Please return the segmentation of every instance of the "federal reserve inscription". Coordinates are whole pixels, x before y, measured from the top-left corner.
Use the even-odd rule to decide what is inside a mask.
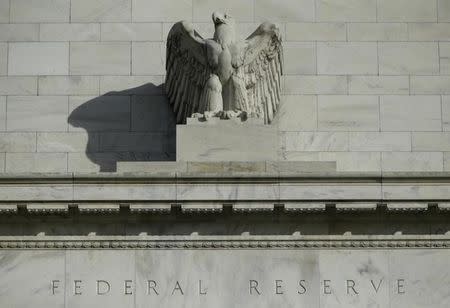
[[[348,279],[341,281],[334,281],[326,279],[320,281],[320,286],[314,285],[309,281],[302,279],[298,280],[295,286],[287,286],[285,281],[281,279],[262,282],[254,279],[244,280],[229,287],[236,287],[240,291],[249,296],[259,296],[264,294],[273,295],[285,295],[288,291],[298,295],[304,295],[308,293],[311,288],[319,288],[320,293],[327,295],[332,295],[335,288],[343,287],[347,295],[358,295],[362,289],[369,292],[377,293],[383,288],[387,286],[394,286],[394,293],[399,295],[406,294],[406,286],[407,282],[403,279],[397,279],[388,282],[385,278],[376,280],[371,279],[365,282],[365,285],[357,285],[356,281],[352,279]],[[219,294],[224,290],[211,288],[214,283],[209,283],[203,280],[199,280],[194,282],[184,282],[180,280],[176,280],[172,282],[164,282],[153,280],[145,280],[146,287],[145,294],[151,296],[159,296],[164,294],[172,296],[183,296],[188,293],[194,295],[203,296]],[[107,295],[111,292],[115,292],[124,295],[133,295],[136,290],[134,281],[130,279],[116,285],[106,280],[95,280],[89,281],[77,280],[71,281],[71,295],[80,296],[89,288],[95,289],[95,293],[100,296]],[[50,290],[52,296],[65,291],[61,289],[61,280],[52,280]]]
[[[450,307],[450,255],[448,249],[411,249],[345,250],[319,249],[315,250],[291,249],[154,249],[118,250],[108,249],[60,250],[0,250],[0,307],[90,308],[95,307],[148,308],[153,307],[213,308],[326,307],[409,307]]]

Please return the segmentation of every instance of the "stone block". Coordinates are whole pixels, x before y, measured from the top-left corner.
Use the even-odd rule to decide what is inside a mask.
[[[10,0],[0,0],[0,23],[8,23],[9,21],[10,4]]]
[[[328,279],[332,295],[326,294],[320,292],[320,299],[321,307],[369,307],[373,303],[382,307],[389,307],[390,298],[389,294],[391,289],[388,282],[391,277],[389,265],[389,252],[385,250],[372,251],[340,250],[338,251],[320,251],[319,256],[320,272]],[[342,273],[346,273],[347,276],[352,277],[352,281],[355,286],[354,288],[348,288],[348,281],[343,280],[340,284],[335,282],[342,278]],[[363,287],[366,283],[375,285],[378,291],[374,291],[372,286]],[[321,292],[325,282],[321,281]],[[362,270],[363,268],[368,270]]]
[[[102,41],[162,41],[162,23],[101,23],[101,37]]]
[[[450,33],[449,29],[448,24],[444,23],[409,23],[408,26],[409,40],[414,41],[450,41]]]
[[[100,24],[90,23],[71,23],[69,24],[40,24],[40,41],[86,41],[100,41]]]
[[[286,42],[283,47],[284,55],[284,59],[285,63],[289,63],[291,64],[284,67],[284,74],[290,75],[298,75],[300,74],[307,75],[311,74],[312,75],[316,74],[316,49],[314,43],[305,42]]]
[[[371,151],[375,152],[378,151],[382,152],[391,151],[411,151],[411,134],[408,132],[351,132],[349,135],[349,146],[350,151]]]
[[[103,171],[102,167],[113,171],[115,170],[117,161],[124,155],[121,153],[96,153],[74,152],[68,152],[68,172],[85,173],[97,173]]]
[[[187,171],[189,174],[210,173],[208,174],[231,173],[264,173],[266,170],[266,162],[262,161],[258,162],[186,162]]]
[[[13,133],[9,132],[7,133],[0,133],[0,152],[36,152],[36,133]]]
[[[435,171],[433,172],[443,171],[443,152],[382,152],[382,171],[411,172],[416,172]]]
[[[8,96],[7,115],[7,131],[67,131],[67,121],[68,99],[64,96]]]
[[[254,15],[254,1],[250,0],[227,0],[229,1],[213,0],[206,1],[200,0],[193,0],[193,20],[196,22],[211,22],[211,16],[213,12],[218,11],[226,13],[233,17],[236,21],[245,22],[252,22]],[[260,4],[257,1],[256,5]]]
[[[70,0],[11,0],[10,15],[10,23],[34,23],[57,22],[69,22],[70,10]]]
[[[8,47],[7,43],[0,43],[0,75],[7,75],[7,71],[8,67],[7,68],[8,58]]]
[[[37,95],[37,77],[22,77],[6,76],[4,77],[0,77],[0,95]]]
[[[318,129],[321,130],[344,131],[379,131],[379,105],[377,96],[352,96],[322,95],[318,97]]]
[[[194,303],[188,306],[203,307],[228,307],[234,304],[240,307],[256,307],[265,308],[284,305],[290,307],[297,305],[309,307],[319,307],[319,289],[310,288],[308,293],[299,296],[294,286],[298,286],[298,280],[304,278],[313,286],[319,285],[319,272],[318,255],[317,251],[305,251],[301,254],[297,254],[293,251],[284,251],[268,250],[264,251],[246,250],[210,250],[199,253],[193,250],[168,250],[152,251],[140,250],[136,256],[137,271],[136,298],[137,307],[141,308],[145,307],[144,303],[158,307],[166,306],[179,307],[186,303]],[[197,273],[209,295],[202,296],[198,295],[199,280],[191,284],[184,283],[179,279],[185,295],[171,295],[174,282],[168,281],[163,277],[179,277],[190,277],[192,267]],[[248,279],[239,279],[239,277],[253,277],[258,280],[259,288],[263,290],[260,295],[248,294]],[[148,275],[155,277],[161,296],[149,296],[146,292],[148,288]],[[281,288],[285,294],[278,296],[271,292],[275,284],[271,277],[282,277]],[[184,259],[188,266],[183,266],[175,261]],[[296,271],[289,270],[294,264],[299,265]],[[280,264],[279,259],[284,259],[289,266]],[[175,265],[167,267],[166,263]],[[220,264],[223,266],[217,266],[213,264]],[[234,269],[232,274],[230,269]]]
[[[362,94],[364,95],[371,94],[375,95],[380,94],[409,94],[409,80],[408,76],[349,76],[348,83],[349,90],[349,94]]]
[[[112,200],[124,201],[127,200],[145,201],[150,200],[158,200],[171,202],[176,199],[176,189],[175,185],[169,184],[135,184],[131,185],[127,184],[119,184],[104,184],[88,186],[81,184],[74,184],[73,189],[74,199],[86,201],[91,200],[107,201]]]
[[[20,185],[9,185],[0,187],[0,199],[3,201],[30,200],[37,201],[52,201],[71,200],[73,197],[73,188],[72,184],[63,184],[55,186],[54,184],[47,184],[35,185],[31,184],[27,185]],[[33,154],[32,152],[27,154]],[[48,281],[45,282],[48,284]]]
[[[344,199],[348,200],[353,199],[356,201],[371,199],[381,199],[381,186],[372,184],[355,184],[351,183],[347,184],[343,184],[338,187],[335,185],[330,184],[312,185],[305,185],[302,183],[280,183],[280,199],[282,200],[289,196],[289,199],[306,200],[319,200],[330,199],[335,200]]]
[[[7,115],[7,131],[67,131],[67,97],[63,96],[8,96]]]
[[[266,162],[266,173],[278,173],[282,175],[307,173],[308,172],[323,173],[336,172],[336,161],[280,161],[276,162]]]
[[[348,23],[348,40],[351,41],[404,41],[408,39],[408,27],[406,23]]]
[[[160,153],[164,153],[165,147],[166,135],[161,133],[156,133],[132,132],[134,133],[126,132],[102,132],[98,134],[98,140],[99,152],[129,152]]]
[[[39,132],[37,135],[37,152],[50,152],[48,153],[57,152],[98,152],[98,136],[95,134],[89,134],[85,132],[73,132],[69,133],[63,132],[59,132],[43,133]]]
[[[411,86],[411,94],[450,94],[450,76],[411,76],[410,84]]]
[[[39,24],[0,24],[0,41],[18,42],[19,41],[39,41]]]
[[[0,131],[5,131],[6,129],[6,96],[0,96]]]
[[[337,171],[352,172],[381,172],[381,154],[378,152],[287,152],[283,155],[286,160],[305,161],[336,161],[336,167]]]
[[[275,2],[270,0],[260,0],[255,2],[255,21],[260,21],[270,20],[273,22],[310,22],[314,21],[314,0],[283,0]]]
[[[132,42],[132,75],[164,75],[166,71],[165,68],[165,44],[160,42]]]
[[[435,22],[437,18],[437,1],[421,0],[378,0],[377,14],[379,22]]]
[[[6,153],[6,172],[11,173],[62,173],[67,171],[67,153]]]
[[[442,131],[441,114],[441,105],[439,96],[397,96],[380,96],[380,106],[381,128],[382,131]]]
[[[299,96],[287,95],[283,96],[280,108],[277,113],[275,122],[271,125],[277,125],[280,131],[317,130],[317,100],[316,96]]]
[[[71,5],[71,22],[124,22],[131,21],[131,0],[75,0]]]
[[[221,120],[221,121],[197,123],[198,124],[177,125],[176,141],[177,157],[177,161],[253,161],[278,160],[278,135],[276,130],[273,126],[265,125],[260,125],[243,122],[242,124],[229,120]]]
[[[163,95],[164,93],[163,84],[164,80],[163,76],[100,76],[100,94],[115,95],[119,96],[122,95]]]
[[[102,96],[98,97],[78,96],[69,97],[69,131],[88,131],[89,133],[101,131],[130,131],[130,96]]]
[[[132,18],[133,22],[177,22],[181,20],[192,20],[192,14],[193,8],[192,1],[168,0],[154,0],[150,1],[146,0],[133,0],[132,11]]]
[[[446,250],[428,250],[424,252],[412,250],[395,250],[390,253],[389,260],[390,272],[391,277],[402,277],[406,283],[409,281],[412,283],[405,284],[406,290],[412,295],[401,294],[393,287],[390,291],[391,307],[438,307],[443,308],[450,305],[450,300],[442,295],[444,293],[435,291],[439,285],[448,285],[450,281],[449,277],[444,269],[448,263],[446,256],[449,252]],[[422,266],[418,267],[417,264],[429,264],[426,269]],[[403,260],[409,260],[406,262]],[[434,284],[438,282],[438,285]]]
[[[444,171],[450,171],[450,152],[444,152]]]
[[[131,103],[131,130],[135,132],[143,131],[148,132],[156,132],[167,133],[170,129],[174,129],[176,120],[175,119],[170,104],[165,96],[133,96]]]
[[[440,42],[439,44],[440,64],[440,72],[441,74],[450,75],[450,43],[444,42]]]
[[[317,66],[318,74],[378,74],[377,45],[376,43],[355,43],[357,42],[347,43],[334,42],[330,43],[317,43]]]
[[[316,76],[312,75],[308,76],[296,75],[291,76],[284,76],[285,83],[284,92],[287,94],[297,94],[301,95],[318,94],[347,94],[347,76]]]
[[[450,131],[450,96],[442,96],[442,122],[443,130],[446,131]]]
[[[414,132],[412,135],[412,151],[424,152],[429,151],[427,152],[436,151],[445,151],[450,152],[450,133],[444,132]]]
[[[450,22],[450,1],[448,0],[438,0],[438,21],[441,22]]]
[[[99,77],[95,76],[39,76],[39,94],[42,95],[94,95],[99,94]]]
[[[15,307],[27,307],[31,306],[60,308],[64,307],[65,298],[63,290],[65,286],[65,252],[54,250],[2,250],[0,257],[2,261],[2,266],[0,282],[0,286],[4,289],[8,290],[8,296],[4,296],[0,297],[0,306],[7,307],[12,305]],[[51,283],[54,279],[59,281],[59,289],[53,296]],[[23,296],[23,290],[27,290],[28,296]]]
[[[69,43],[48,43],[34,42],[28,43],[23,42],[19,43],[9,43],[8,62],[8,75],[67,75],[69,65],[68,61],[69,57]]]
[[[85,307],[89,307],[94,302],[100,303],[108,307],[119,306],[125,308],[130,308],[134,307],[134,295],[127,296],[123,293],[124,280],[135,281],[135,251],[117,250],[104,251],[100,250],[94,251],[72,250],[66,252],[65,264],[66,279],[68,284],[70,283],[71,287],[66,288],[66,308]],[[97,285],[97,279],[101,279],[108,282],[111,292],[102,296],[97,294],[105,291],[105,283]],[[83,295],[76,295],[73,291],[73,280],[80,280],[79,291]],[[110,268],[116,268],[113,272]],[[135,291],[133,286],[131,293]]]
[[[131,46],[129,42],[118,43],[110,43],[106,42],[98,43],[87,43],[78,42],[70,44],[70,75],[130,75],[130,50]]]
[[[337,21],[348,22],[365,22],[376,21],[376,0],[316,0],[316,21],[323,22]]]
[[[284,150],[289,151],[303,151],[307,152],[318,151],[348,151],[349,142],[348,133],[344,132],[284,132],[283,135]]]
[[[437,43],[396,42],[387,42],[385,43],[379,43],[379,72],[383,75],[398,75],[402,74],[406,75],[411,74],[439,74],[439,64],[438,47]]]
[[[286,40],[289,41],[346,41],[346,23],[286,23]]]
[[[279,189],[278,184],[268,183],[263,183],[253,186],[244,186],[236,184],[222,185],[213,183],[209,184],[181,183],[177,183],[176,200],[197,201],[216,200],[220,202],[228,202],[231,200],[246,200],[250,201],[265,200],[269,201],[280,200]]]
[[[123,161],[125,162],[117,162],[117,173],[126,173],[130,172],[160,174],[164,174],[168,173],[173,174],[177,172],[187,172],[187,162],[177,162],[173,161],[163,162],[129,162]]]

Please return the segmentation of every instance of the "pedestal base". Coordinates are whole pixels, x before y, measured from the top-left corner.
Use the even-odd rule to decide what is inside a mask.
[[[249,119],[242,123],[240,119],[223,120],[216,118],[209,119],[206,121],[199,119],[189,118],[186,125],[177,125],[177,161],[275,161],[279,160],[279,140],[277,131],[275,127],[268,125],[264,125],[262,120],[256,119]]]

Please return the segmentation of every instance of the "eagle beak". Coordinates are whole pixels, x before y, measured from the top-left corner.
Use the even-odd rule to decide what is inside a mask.
[[[212,17],[214,24],[219,25],[219,24],[223,24],[225,21],[222,15],[223,14],[218,13],[214,13]]]

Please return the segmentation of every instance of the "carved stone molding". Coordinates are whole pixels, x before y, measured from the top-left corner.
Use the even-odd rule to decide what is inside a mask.
[[[10,237],[0,237],[0,249],[392,249],[425,248],[446,249],[450,248],[450,236],[445,235],[437,236],[353,236],[335,236],[331,237],[305,236],[297,238],[280,236],[276,237],[256,237],[238,239],[220,238],[185,238],[157,239],[150,237],[139,238],[133,237],[81,237],[71,238],[63,237],[59,238],[55,237],[46,238],[28,237],[22,239]]]

